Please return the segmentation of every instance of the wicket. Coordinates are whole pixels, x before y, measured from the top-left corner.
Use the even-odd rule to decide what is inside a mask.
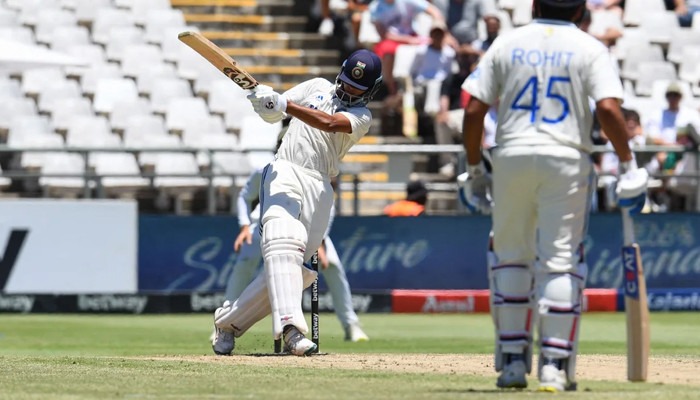
[[[317,346],[314,353],[318,353],[320,348],[319,341],[319,316],[318,275],[317,277],[311,286],[311,328],[312,340]],[[318,252],[315,252],[311,258],[311,268],[318,274],[319,269],[318,266]],[[274,342],[274,353],[278,354],[282,353],[282,340],[277,338]]]

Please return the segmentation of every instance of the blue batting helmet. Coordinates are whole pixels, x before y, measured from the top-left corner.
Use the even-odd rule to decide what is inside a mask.
[[[353,106],[361,104],[367,104],[376,93],[381,85],[382,81],[382,77],[381,73],[382,69],[381,61],[375,53],[365,49],[361,49],[354,52],[344,61],[339,73],[336,78],[336,93],[341,103],[347,106]],[[364,91],[363,95],[355,96],[343,90],[343,83]]]

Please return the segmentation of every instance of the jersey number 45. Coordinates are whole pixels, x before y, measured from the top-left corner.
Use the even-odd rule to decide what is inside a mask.
[[[516,97],[510,108],[514,110],[526,110],[530,111],[530,120],[533,124],[536,119],[536,113],[541,107],[538,103],[538,78],[534,75],[526,83]],[[543,122],[552,124],[557,123],[565,119],[569,113],[569,104],[567,99],[561,95],[553,92],[553,88],[556,83],[570,83],[570,78],[563,76],[553,76],[549,78],[545,95],[545,99],[550,99],[561,103],[562,107],[562,113],[554,118],[549,118],[543,115],[541,118]],[[531,92],[531,100],[530,104],[525,104],[524,95],[527,99],[528,92]]]

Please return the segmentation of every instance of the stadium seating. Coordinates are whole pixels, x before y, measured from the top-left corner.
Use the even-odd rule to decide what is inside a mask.
[[[76,146],[96,149],[102,146],[135,148],[192,149],[192,153],[132,152],[91,153],[90,164],[96,174],[134,174],[133,181],[124,177],[102,178],[98,186],[87,184],[107,196],[139,196],[162,190],[172,196],[191,195],[209,184],[198,175],[209,172],[224,175],[214,178],[214,186],[231,189],[230,185],[239,186],[250,171],[270,161],[282,124],[267,125],[256,116],[244,92],[176,38],[184,30],[202,31],[254,73],[260,81],[282,91],[305,79],[319,75],[331,79],[337,74],[340,51],[315,32],[305,32],[306,16],[293,15],[293,0],[242,2],[163,0],[5,0],[0,2],[0,35],[29,44],[39,44],[85,60],[90,66],[61,68],[47,67],[28,70],[12,77],[0,75],[0,137],[6,136],[8,144],[26,147],[53,147]],[[623,17],[611,12],[593,12],[591,31],[614,27],[623,31],[623,36],[610,49],[619,61],[625,88],[625,104],[642,112],[642,118],[665,104],[663,93],[668,82],[679,80],[684,90],[684,103],[697,108],[700,102],[700,15],[695,15],[692,28],[680,28],[675,13],[666,11],[661,0],[626,0]],[[12,166],[52,174],[63,172],[80,174],[86,170],[81,153],[55,152],[25,152]],[[531,21],[531,1],[499,0],[502,32]],[[47,177],[38,183],[50,195],[81,196],[85,188],[84,179]],[[380,39],[366,11],[361,22],[360,42],[368,47]],[[400,46],[394,76],[408,76],[411,56],[410,46]],[[152,170],[156,173],[190,173],[191,178],[143,179],[141,173]],[[371,133],[381,132],[381,102],[370,105],[375,117]],[[427,35],[431,21],[423,15],[416,23],[421,35]],[[484,23],[479,23],[480,38],[485,35]],[[167,164],[183,161],[181,168]],[[206,149],[221,149],[210,155]]]

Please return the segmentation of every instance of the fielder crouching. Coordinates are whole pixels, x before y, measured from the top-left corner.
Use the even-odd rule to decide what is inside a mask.
[[[275,123],[285,118],[285,113],[293,117],[274,160],[265,167],[260,188],[261,228],[261,244],[265,274],[255,278],[234,302],[227,301],[215,311],[215,335],[212,344],[215,354],[228,355],[234,348],[235,338],[244,334],[251,326],[271,312],[273,316],[273,335],[276,340],[283,337],[286,349],[298,356],[310,355],[317,346],[303,335],[309,331],[301,307],[302,291],[316,279],[316,273],[302,266],[321,245],[329,220],[333,198],[333,191],[330,178],[338,174],[338,164],[352,146],[368,132],[371,122],[371,114],[366,105],[378,90],[382,81],[380,59],[369,50],[357,50],[345,60],[334,84],[322,78],[315,78],[302,83],[280,95],[268,87],[259,87],[248,98],[261,118],[270,123]]]
[[[591,158],[592,143],[590,136],[592,121],[589,98],[595,100],[598,117],[621,162],[621,173],[617,189],[620,206],[639,211],[644,203],[648,176],[646,170],[638,168],[628,145],[619,104],[623,96],[622,86],[606,47],[573,24],[583,15],[586,0],[535,0],[533,11],[536,19],[530,24],[499,36],[480,61],[478,67],[466,80],[462,88],[473,96],[465,109],[464,140],[469,165],[467,179],[461,179],[465,199],[474,210],[493,213],[492,251],[488,257],[492,315],[496,331],[495,366],[501,373],[496,383],[499,388],[523,388],[527,386],[526,374],[531,370],[535,331],[537,331],[539,390],[553,392],[576,389],[575,371],[583,292],[587,271],[580,248],[585,235],[594,176]],[[492,154],[493,182],[482,161],[480,147],[482,140],[484,115],[499,98],[496,148]]]

